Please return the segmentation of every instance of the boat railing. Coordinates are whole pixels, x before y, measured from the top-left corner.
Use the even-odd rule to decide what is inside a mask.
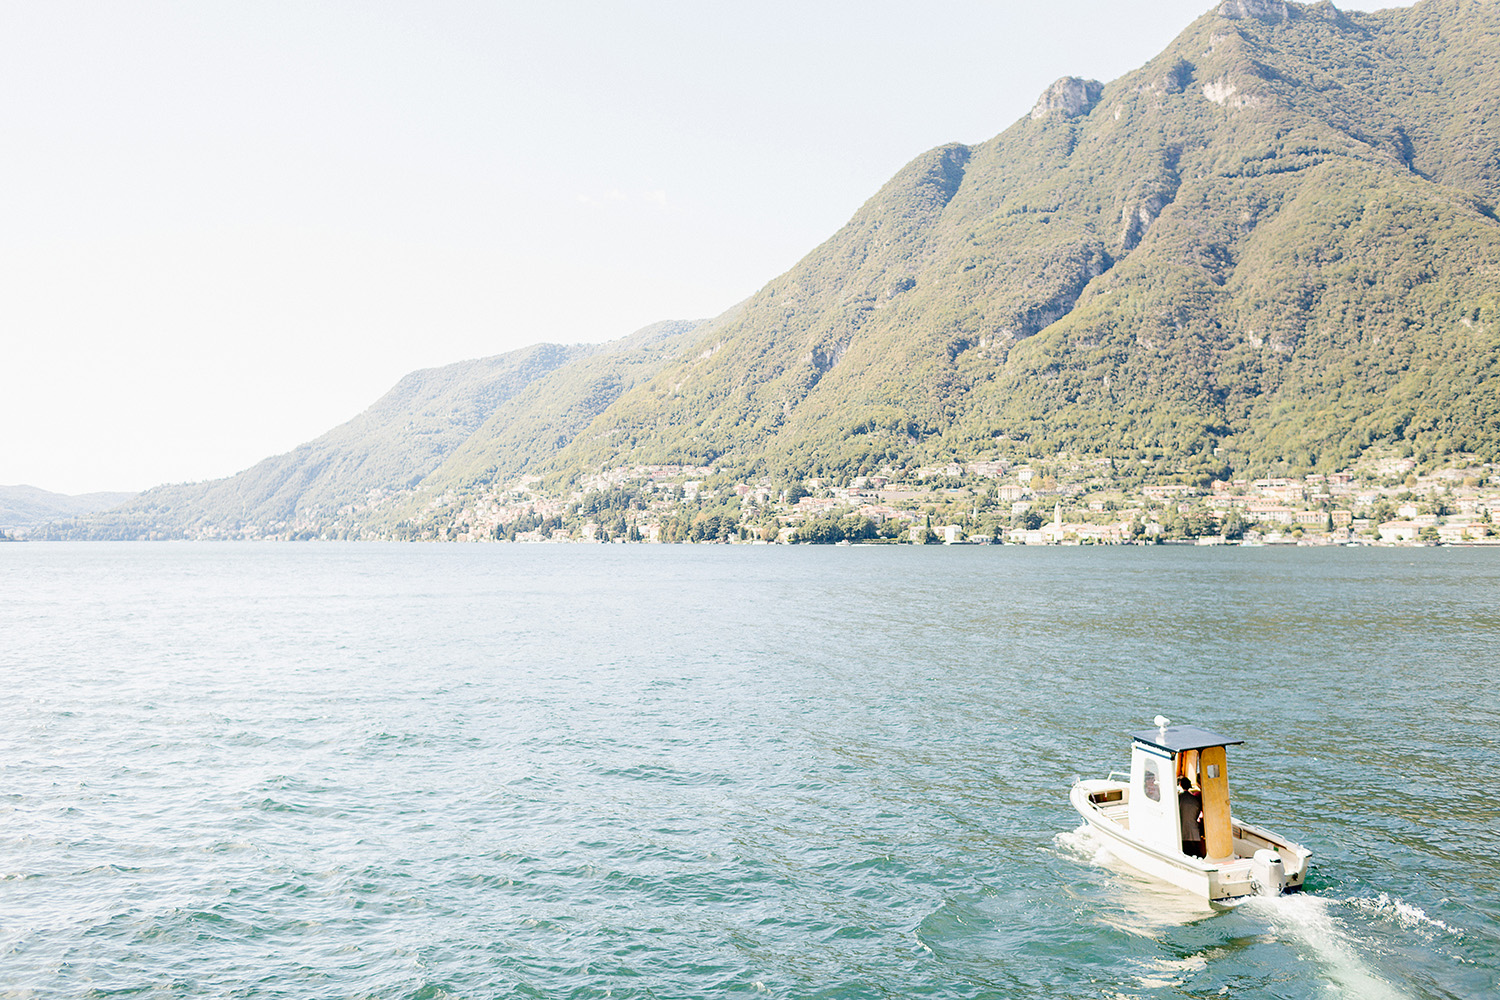
[[[1107,780],[1112,781],[1119,781],[1129,784],[1131,776],[1128,772],[1109,771]]]

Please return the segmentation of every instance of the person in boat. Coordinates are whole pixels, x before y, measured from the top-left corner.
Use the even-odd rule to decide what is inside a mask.
[[[1178,800],[1183,849],[1183,853],[1192,857],[1202,858],[1206,856],[1203,828],[1201,791],[1193,786],[1189,778],[1186,775],[1179,777],[1179,791]]]

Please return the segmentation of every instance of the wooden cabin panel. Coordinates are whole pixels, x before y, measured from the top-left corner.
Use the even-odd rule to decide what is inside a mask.
[[[1225,747],[1206,747],[1199,751],[1199,782],[1201,787],[1205,849],[1210,860],[1223,860],[1233,856],[1234,848],[1231,826],[1231,814],[1227,776],[1227,759]]]

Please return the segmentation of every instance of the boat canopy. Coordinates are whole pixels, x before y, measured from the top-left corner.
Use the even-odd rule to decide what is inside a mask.
[[[1175,754],[1184,751],[1244,744],[1243,740],[1231,739],[1197,727],[1196,726],[1170,726],[1142,731],[1130,734],[1134,740]]]

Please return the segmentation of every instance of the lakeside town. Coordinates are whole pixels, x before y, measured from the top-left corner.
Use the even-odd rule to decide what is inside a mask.
[[[457,541],[793,544],[882,543],[1001,544],[1500,545],[1500,466],[1453,455],[1443,467],[1420,469],[1415,458],[1398,456],[1366,462],[1354,470],[1286,478],[1122,485],[1110,460],[1007,463],[1002,460],[949,463],[854,477],[843,483],[814,478],[790,483],[727,481],[708,467],[662,465],[613,470],[582,483],[566,497],[546,496],[538,479],[523,479],[483,496],[439,496],[416,518],[383,537]]]
[[[1122,469],[1109,459],[983,460],[894,468],[848,478],[742,479],[707,466],[642,465],[613,469],[564,486],[530,475],[500,486],[427,495],[417,490],[373,490],[358,502],[330,510],[313,507],[287,521],[178,524],[112,520],[108,513],[9,532],[2,540],[50,539],[191,540],[337,540],[565,543],[1199,545],[1500,545],[1500,464],[1452,454],[1424,464],[1410,455],[1368,456],[1353,469],[1323,474],[1253,479],[1166,477],[1136,463]]]

